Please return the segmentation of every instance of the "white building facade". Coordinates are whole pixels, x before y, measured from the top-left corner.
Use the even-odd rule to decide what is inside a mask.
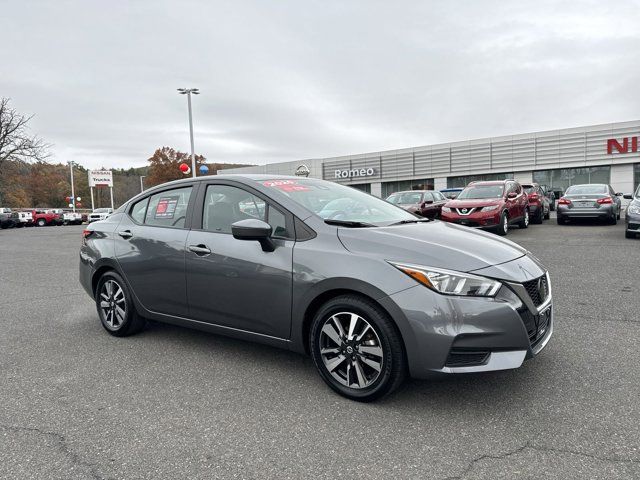
[[[523,183],[532,181],[544,185],[561,194],[569,185],[585,183],[609,183],[617,192],[630,193],[640,184],[640,120],[632,121],[457,142],[336,157],[291,161],[259,166],[225,170],[224,173],[259,173],[279,175],[293,175],[302,164],[308,168],[310,177],[323,179],[355,187],[384,198],[394,192],[419,188],[440,189],[466,186],[470,181],[514,178]]]

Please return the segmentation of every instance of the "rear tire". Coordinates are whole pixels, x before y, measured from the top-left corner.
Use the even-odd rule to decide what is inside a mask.
[[[545,217],[543,213],[543,209],[541,208],[539,208],[536,215],[531,219],[531,223],[536,224],[542,224]]]
[[[614,212],[611,218],[609,218],[608,223],[611,225],[615,225],[617,224],[617,220],[618,218],[616,213]]]
[[[634,239],[636,238],[636,234],[633,232],[625,231],[625,238],[630,239]]]
[[[107,271],[100,279],[96,288],[95,298],[97,311],[101,322],[106,331],[110,334],[117,337],[122,337],[132,335],[142,330],[145,325],[145,319],[138,314],[132,300],[132,294],[121,276],[116,271]]]
[[[557,224],[560,225],[566,225],[567,223],[567,222],[564,218],[559,215],[557,217]]]
[[[373,302],[357,295],[342,295],[326,302],[315,315],[311,326],[309,340],[311,355],[317,370],[328,386],[341,395],[353,400],[364,402],[373,401],[391,393],[401,385],[406,375],[407,367],[403,342],[395,325],[385,312]]]
[[[42,219],[38,219],[36,223],[37,226],[41,227],[46,226],[46,220]]]
[[[548,210],[544,215],[544,219],[547,220],[551,219],[550,218],[550,211],[552,210]]]

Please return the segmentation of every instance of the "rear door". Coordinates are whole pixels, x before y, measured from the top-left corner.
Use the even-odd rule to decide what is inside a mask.
[[[154,312],[183,317],[188,317],[185,270],[185,247],[188,234],[189,217],[195,197],[196,185],[189,185],[166,189],[148,196],[138,201],[129,208],[119,225],[115,239],[115,254],[127,281],[144,307]]]
[[[240,183],[220,181],[201,186],[193,228],[188,235],[186,261],[187,292],[191,319],[281,338],[289,338],[290,334],[292,291],[292,268],[294,241],[293,216],[261,194]],[[257,241],[236,240],[231,233],[231,225],[237,221],[250,218],[256,218],[266,221],[272,226],[275,251],[265,253]]]

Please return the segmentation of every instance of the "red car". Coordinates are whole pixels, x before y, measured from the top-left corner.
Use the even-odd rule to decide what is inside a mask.
[[[529,205],[528,196],[519,183],[513,180],[506,180],[502,181],[492,181],[472,182],[453,200],[449,201],[442,209],[441,220],[477,228],[491,230],[500,235],[507,235],[509,224],[517,224],[522,228],[527,228],[529,224]]]
[[[440,218],[441,214],[441,210],[448,200],[439,191],[427,190],[411,190],[409,191],[395,192],[385,199],[387,201],[410,212],[430,219]]]
[[[61,215],[53,212],[50,210],[36,209],[32,211],[32,215],[33,221],[36,226],[57,225],[62,225],[63,221]]]
[[[550,201],[539,184],[535,183],[521,185],[528,197],[529,203],[529,212],[532,223],[541,224],[544,220],[548,220],[550,216]]]

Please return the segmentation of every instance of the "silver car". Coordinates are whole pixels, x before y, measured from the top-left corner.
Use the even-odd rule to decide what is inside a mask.
[[[322,379],[335,391],[354,400],[371,401],[395,390],[406,376],[425,378],[435,375],[512,369],[538,354],[548,342],[553,332],[553,310],[550,279],[546,268],[522,247],[489,234],[444,222],[427,220],[356,189],[317,179],[260,175],[223,175],[176,181],[150,189],[125,203],[110,217],[87,226],[80,252],[80,283],[95,301],[99,318],[107,332],[119,337],[137,333],[150,319],[285,348],[311,356]]]
[[[625,238],[636,238],[639,233],[640,235],[640,185],[634,195],[624,195],[624,198],[632,200],[632,201],[627,207],[625,215]]]
[[[559,199],[557,209],[557,222],[559,225],[564,224],[573,219],[582,218],[598,219],[606,222],[610,224],[615,225],[620,218],[621,212],[621,202],[620,198],[621,194],[617,194],[610,185],[602,184],[585,184],[583,185],[573,185],[568,188],[563,196]]]

